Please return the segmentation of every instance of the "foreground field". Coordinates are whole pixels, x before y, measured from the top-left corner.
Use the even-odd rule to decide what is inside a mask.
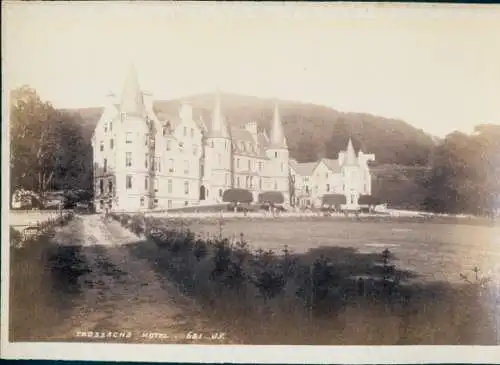
[[[78,216],[53,237],[19,249],[11,249],[11,340],[20,340],[149,342],[158,343],[194,343],[366,345],[420,344],[437,345],[499,345],[499,279],[493,270],[498,260],[498,227],[488,227],[400,222],[361,222],[351,219],[318,218],[306,220],[239,220],[212,221],[146,220],[140,216],[114,216],[114,220],[95,215]],[[281,255],[248,252],[241,243],[241,231],[251,248],[276,249]],[[480,269],[478,277],[491,276],[485,287],[469,270],[477,265]],[[396,257],[395,267],[381,252],[388,247]],[[218,238],[221,234],[236,242],[233,246]],[[198,239],[188,233],[188,229],[198,232]],[[296,254],[282,252],[286,245]],[[468,275],[467,281],[460,277],[461,272]]]
[[[242,233],[246,241],[255,249],[281,251],[286,247],[296,253],[303,253],[315,248],[322,248],[327,254],[330,247],[351,247],[362,253],[370,253],[379,252],[387,248],[396,256],[398,267],[413,271],[418,274],[418,279],[458,282],[462,281],[460,274],[469,273],[476,267],[480,269],[482,274],[500,278],[500,226],[481,226],[465,224],[415,223],[408,221],[362,222],[352,219],[315,218],[311,220],[243,220],[206,221],[182,220],[182,228],[187,228],[202,236],[212,236],[221,234],[238,240]],[[171,221],[165,224],[179,226],[181,221]]]

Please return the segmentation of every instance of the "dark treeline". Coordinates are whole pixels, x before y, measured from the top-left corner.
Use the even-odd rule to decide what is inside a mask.
[[[10,105],[10,178],[11,192],[19,188],[34,191],[43,198],[48,191],[77,189],[92,190],[92,153],[90,139],[84,136],[83,123],[79,115],[57,110],[48,102],[42,101],[36,91],[26,86],[24,86],[11,92]]]
[[[315,161],[323,157],[336,159],[339,151],[345,149],[348,138],[352,138],[355,149],[376,154],[376,161],[373,165],[373,194],[393,208],[430,210],[438,212],[488,214],[499,204],[498,199],[500,192],[500,125],[478,125],[474,133],[468,134],[453,132],[440,141],[402,121],[357,113],[342,113],[330,108],[309,104],[290,102],[280,102],[283,122],[289,145],[291,157],[301,162]],[[98,108],[71,110],[56,110],[50,103],[42,101],[34,89],[23,87],[12,92],[10,125],[11,143],[11,189],[22,187],[42,194],[48,190],[82,189],[92,190],[92,156],[90,137],[102,110]],[[267,128],[272,115],[272,104],[269,100],[226,94],[221,97],[230,123],[241,125],[250,120],[256,121],[261,128]],[[190,101],[206,121],[210,120],[210,108],[213,102],[213,95],[198,95],[185,99]],[[160,113],[175,114],[180,103],[174,101],[157,101],[155,107]]]

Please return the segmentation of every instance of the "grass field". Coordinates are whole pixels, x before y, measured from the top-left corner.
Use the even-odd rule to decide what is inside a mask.
[[[221,227],[220,222],[184,221],[182,225],[201,235],[218,235],[221,229],[224,236],[238,238],[242,232],[245,239],[252,247],[280,251],[287,245],[290,250],[296,253],[304,253],[313,248],[342,247],[352,247],[363,253],[380,252],[387,248],[396,256],[398,267],[414,271],[422,279],[454,282],[460,280],[460,274],[470,272],[477,266],[484,275],[489,275],[500,279],[500,226],[485,226],[430,223],[412,223],[407,221],[369,222],[361,222],[354,220],[334,220],[327,218],[316,218],[311,220],[225,220]]]

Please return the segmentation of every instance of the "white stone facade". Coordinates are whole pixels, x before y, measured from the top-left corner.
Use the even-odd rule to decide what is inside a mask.
[[[341,191],[347,195],[353,195],[357,205],[357,195],[371,192],[371,179],[367,163],[373,156],[360,153],[354,162],[349,154],[355,151],[348,149],[349,163],[343,162],[340,155],[336,167],[332,160],[322,160],[313,164],[300,164],[289,160],[289,153],[278,107],[274,105],[274,113],[269,135],[264,131],[259,131],[255,122],[248,122],[244,128],[230,127],[220,105],[220,97],[216,96],[211,118],[207,123],[186,103],[182,104],[176,116],[154,112],[152,97],[140,90],[135,70],[130,71],[120,100],[111,95],[92,137],[94,164],[94,186],[95,206],[97,211],[136,211],[156,209],[164,210],[188,206],[220,203],[225,190],[232,188],[242,188],[251,191],[256,202],[260,192],[279,191],[284,195],[286,205],[290,202],[290,177],[293,175],[295,191],[316,200],[329,191]]]

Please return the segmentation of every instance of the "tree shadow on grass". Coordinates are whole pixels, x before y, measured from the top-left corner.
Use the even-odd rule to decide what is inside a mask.
[[[243,243],[231,243],[227,240],[205,242],[189,233],[169,232],[170,236],[150,236],[148,241],[126,246],[134,257],[146,260],[161,277],[173,282],[204,309],[208,316],[226,324],[226,328],[247,344],[328,344],[332,345],[423,344],[496,344],[497,336],[483,294],[484,290],[473,284],[454,285],[444,282],[420,282],[418,273],[399,269],[394,264],[395,257],[388,251],[380,253],[362,253],[351,247],[319,247],[302,254],[284,253],[280,255],[267,251],[251,253]]]

